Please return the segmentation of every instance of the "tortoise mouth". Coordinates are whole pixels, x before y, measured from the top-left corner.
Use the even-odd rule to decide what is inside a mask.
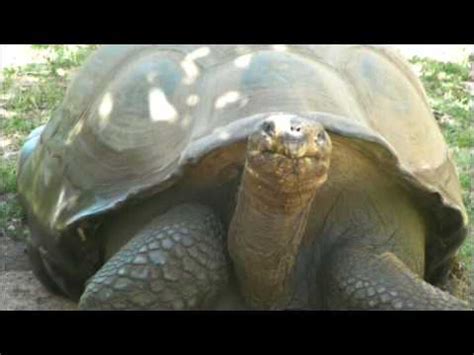
[[[299,156],[290,153],[268,150],[263,150],[261,151],[253,151],[248,154],[252,156],[256,155],[260,155],[266,158],[271,159],[286,159],[297,162],[298,161],[314,162],[318,162],[323,159],[323,155],[319,152],[312,154],[310,154]]]
[[[264,151],[260,152],[255,152],[247,157],[246,171],[256,178],[259,183],[268,186],[269,191],[276,191],[281,192],[286,191],[291,192],[295,192],[301,189],[306,189],[310,186],[318,186],[327,179],[329,169],[330,161],[329,157],[320,154],[297,157],[287,155],[283,153],[271,151]]]
[[[266,150],[267,151],[252,152],[254,153],[247,157],[248,167],[257,172],[263,177],[270,175],[281,178],[290,179],[292,175],[296,178],[314,178],[326,175],[329,167],[329,159],[318,153],[311,155],[296,156],[285,153]]]

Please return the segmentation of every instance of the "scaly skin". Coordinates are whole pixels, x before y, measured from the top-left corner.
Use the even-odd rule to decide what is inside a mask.
[[[248,304],[256,308],[267,308],[271,309],[285,307],[290,297],[289,284],[299,247],[305,230],[308,213],[313,194],[308,194],[305,198],[309,201],[301,208],[296,208],[283,214],[279,218],[275,218],[275,214],[266,210],[264,205],[260,205],[256,195],[249,196],[251,189],[248,185],[254,179],[245,173],[242,179],[242,188],[229,232],[229,249],[240,283],[242,292]],[[292,198],[274,191],[273,196],[282,201]]]
[[[119,310],[142,309],[195,309],[209,306],[228,282],[228,262],[225,255],[222,226],[211,210],[201,205],[180,205],[152,221],[102,267],[90,280],[80,301],[80,309],[110,309]]]
[[[426,310],[457,310],[468,309],[468,304],[431,285],[412,272],[403,262],[392,253],[388,252],[376,254],[372,250],[348,245],[338,249],[329,257],[330,262],[327,266],[328,279],[326,300],[328,309],[368,309],[391,310],[411,309]]]

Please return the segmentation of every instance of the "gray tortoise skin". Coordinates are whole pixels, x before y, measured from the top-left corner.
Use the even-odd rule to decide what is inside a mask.
[[[445,142],[430,109],[421,83],[397,54],[385,48],[361,46],[183,46],[104,46],[92,55],[71,83],[64,99],[45,126],[32,131],[22,149],[19,163],[18,188],[32,233],[27,248],[37,277],[52,291],[78,301],[83,309],[466,309],[466,303],[443,290],[457,253],[466,236],[467,217],[457,174]],[[317,153],[303,159],[293,154],[285,137],[298,137],[299,150],[318,131],[333,149],[321,153],[322,146],[314,146]],[[279,179],[268,169],[268,185],[260,180],[259,169],[276,158],[293,164],[294,170]],[[310,177],[304,181],[306,159],[315,165],[322,153],[327,161],[319,185]],[[272,150],[251,154],[250,141],[264,138],[272,142]],[[252,166],[255,157],[264,160]]]

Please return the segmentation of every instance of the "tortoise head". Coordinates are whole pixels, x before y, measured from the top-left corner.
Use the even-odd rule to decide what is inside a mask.
[[[260,123],[257,130],[249,137],[247,149],[247,169],[258,175],[260,179],[269,183],[282,192],[299,193],[303,190],[307,191],[320,186],[327,180],[332,144],[329,136],[320,123],[296,115],[286,114],[277,114],[269,117]]]

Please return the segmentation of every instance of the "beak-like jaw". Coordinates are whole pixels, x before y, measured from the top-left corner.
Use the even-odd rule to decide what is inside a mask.
[[[308,148],[307,140],[305,136],[301,135],[302,136],[296,136],[289,134],[285,134],[280,138],[285,154],[289,157],[295,159],[303,157],[306,155]]]

